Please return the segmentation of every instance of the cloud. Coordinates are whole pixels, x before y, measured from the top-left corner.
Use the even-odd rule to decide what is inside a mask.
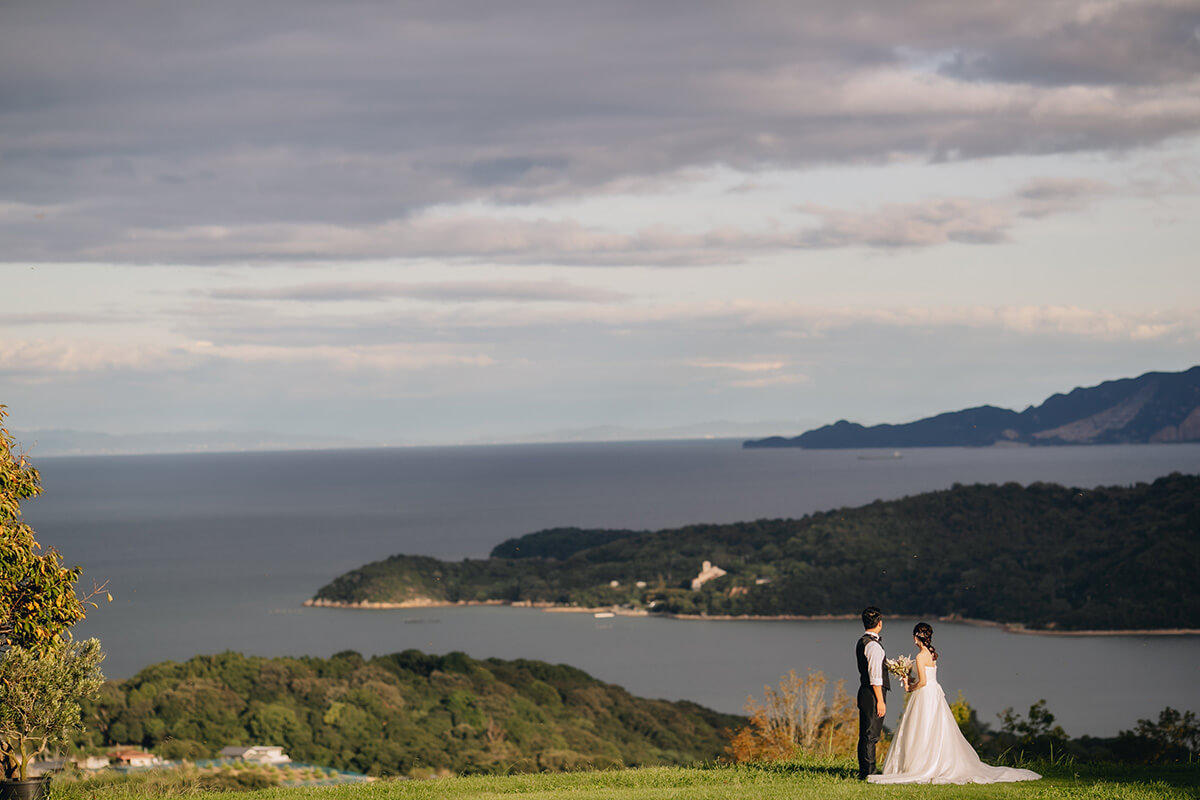
[[[96,342],[83,340],[69,341],[58,339],[0,339],[0,372],[29,377],[51,374],[60,374],[123,371],[147,371],[177,368],[181,366],[178,352],[169,348],[121,343]]]
[[[154,372],[197,368],[215,361],[245,364],[316,365],[338,372],[390,372],[396,370],[421,370],[440,367],[488,367],[496,362],[484,353],[466,353],[454,344],[422,343],[301,345],[240,343],[218,344],[210,340],[198,340],[176,346],[155,346],[45,339],[0,340],[0,373],[29,378],[86,373]]]
[[[1200,7],[1188,0],[1103,3],[1072,1],[913,2],[900,14],[884,0],[860,3],[851,18],[836,4],[573,4],[507,3],[487,9],[460,3],[388,6],[365,2],[209,2],[180,17],[149,12],[145,0],[115,0],[96,8],[50,3],[9,4],[0,33],[0,257],[12,261],[130,260],[139,263],[297,259],[343,251],[348,259],[392,250],[440,252],[450,229],[434,230],[421,215],[432,207],[544,203],[679,181],[691,170],[722,164],[751,176],[780,168],[1138,149],[1200,132]],[[533,250],[562,256],[631,250],[601,231],[552,225]],[[962,228],[884,232],[879,241],[990,241],[995,225],[984,218]],[[507,231],[472,223],[459,252],[512,254]]]
[[[762,388],[802,384],[809,381],[809,377],[801,374],[778,374],[757,378],[737,380],[730,382],[730,386],[736,388]]]
[[[1029,182],[1010,195],[995,197],[936,197],[863,209],[847,209],[812,203],[795,206],[808,221],[749,229],[729,224],[697,231],[655,224],[631,231],[607,229],[569,219],[535,219],[445,209],[371,225],[283,224],[134,229],[103,245],[88,248],[81,256],[100,261],[145,263],[166,250],[188,263],[392,258],[397,259],[449,259],[516,264],[669,266],[727,264],[764,252],[794,249],[813,250],[853,247],[881,249],[927,247],[951,243],[982,244],[1007,241],[1018,221],[1077,211],[1114,190],[1095,180],[1043,177]],[[613,302],[623,299],[619,294],[554,282],[497,281],[471,283],[319,285],[286,289],[218,289],[210,296],[231,299],[343,300],[390,296],[463,301],[493,299],[592,302]]]
[[[819,335],[826,335],[832,331],[863,325],[887,328],[943,330],[958,328],[998,331],[1038,338],[1061,336],[1099,341],[1142,341],[1150,339],[1185,341],[1200,341],[1200,309],[1186,308],[1148,312],[1102,310],[1060,305],[1028,306],[858,309],[854,308],[796,309],[791,311],[785,307],[765,307],[746,311],[750,317],[761,320],[777,320],[782,324],[793,323],[793,329]]]
[[[178,335],[222,345],[206,352],[215,357],[272,357],[277,349],[289,350],[288,359],[355,350],[413,353],[445,359],[486,357],[507,365],[532,362],[545,365],[586,364],[592,359],[644,360],[658,366],[664,361],[736,380],[809,372],[793,351],[799,341],[827,342],[854,336],[913,334],[951,342],[970,331],[1010,343],[1033,342],[1059,345],[1072,341],[1097,343],[1154,342],[1172,346],[1200,342],[1200,309],[1185,306],[1153,312],[1093,309],[1064,305],[911,307],[851,307],[741,301],[694,303],[642,303],[588,304],[562,308],[544,305],[460,307],[439,305],[415,307],[398,316],[395,312],[278,315],[263,320],[253,305],[239,304],[208,314],[202,307],[174,312]]]
[[[694,360],[687,363],[692,366],[708,369],[720,369],[746,373],[769,372],[778,371],[786,366],[785,361],[755,361],[733,362],[716,362],[704,360]]]
[[[1040,178],[1026,184],[1017,193],[1017,213],[1024,217],[1040,218],[1053,214],[1080,210],[1097,197],[1112,192],[1111,187],[1100,181],[1085,179]]]
[[[208,290],[207,296],[219,300],[269,301],[276,300],[307,302],[378,301],[390,298],[403,298],[442,302],[475,302],[498,301],[533,302],[576,302],[589,303],[622,302],[630,298],[624,293],[574,285],[561,281],[472,281],[415,283],[383,282],[314,283],[284,287],[261,288],[231,287]]]
[[[488,355],[455,352],[454,347],[434,344],[402,344],[341,346],[333,345],[299,346],[244,344],[217,344],[202,340],[186,348],[191,353],[205,358],[249,364],[318,364],[336,372],[390,372],[396,370],[420,370],[438,367],[486,367],[497,363]]]
[[[645,326],[659,330],[668,325],[681,333],[695,330],[764,333],[785,337],[828,337],[850,329],[919,330],[952,336],[955,329],[985,330],[1034,338],[1065,337],[1101,341],[1144,341],[1152,337],[1162,341],[1200,341],[1200,308],[1185,307],[1156,311],[1123,311],[1060,305],[913,307],[898,306],[881,308],[810,306],[801,304],[734,301],[723,303],[600,308],[571,315],[579,324],[604,325],[623,330]],[[688,362],[691,366],[731,370],[740,365],[742,372],[769,371],[786,366],[781,360],[699,358]],[[522,317],[524,325],[561,325],[564,319],[556,315]],[[480,320],[481,324],[497,325],[498,318]]]
[[[1048,3],[1043,15],[1026,23],[1026,36],[1012,39],[1006,48],[983,46],[955,53],[942,68],[946,74],[974,81],[1001,81],[1039,84],[1149,85],[1186,79],[1195,75],[1200,58],[1200,49],[1187,31],[1194,31],[1200,17],[1195,4],[1187,0],[1136,2],[1111,2]]]
[[[116,325],[128,322],[127,316],[115,313],[100,314],[94,313],[68,312],[26,312],[0,311],[0,327],[11,326],[51,325]]]

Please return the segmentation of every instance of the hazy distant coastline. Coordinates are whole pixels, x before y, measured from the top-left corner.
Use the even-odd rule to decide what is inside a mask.
[[[643,427],[600,425],[520,434],[467,437],[459,440],[425,441],[403,438],[362,439],[345,436],[320,436],[298,435],[266,431],[212,431],[121,434],[63,429],[16,431],[15,436],[21,448],[35,457],[51,457],[288,451],[417,447],[621,442],[714,439],[739,439],[749,436],[764,436],[782,428],[814,425],[816,420],[744,422],[718,420],[670,427]]]
[[[371,447],[370,443],[346,437],[293,435],[262,431],[225,431],[118,434],[64,429],[15,431],[15,437],[21,448],[35,458],[53,457],[247,452],[258,451],[296,451]]]

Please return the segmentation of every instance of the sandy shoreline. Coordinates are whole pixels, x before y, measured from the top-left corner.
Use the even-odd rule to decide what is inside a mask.
[[[370,601],[348,602],[313,599],[306,600],[303,605],[313,607],[369,610],[466,607],[477,606],[503,606],[535,609],[551,613],[611,613],[617,616],[643,617],[652,615],[647,610],[612,607],[590,607],[566,606],[550,603],[525,601],[511,602],[497,600],[477,601],[437,601],[427,598],[416,598],[410,601],[394,602],[380,602]],[[1016,624],[951,616],[933,616],[925,617],[897,616],[890,619],[932,619],[939,622],[963,624],[978,627],[995,628],[1007,633],[1029,635],[1071,637],[1122,636],[1183,636],[1200,635],[1200,629],[1069,630],[1047,629],[1032,629]],[[658,613],[654,616],[686,621],[849,621],[859,619],[856,614],[826,615],[750,615],[730,616]]]

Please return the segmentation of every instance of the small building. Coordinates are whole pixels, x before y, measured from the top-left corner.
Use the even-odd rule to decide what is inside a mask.
[[[229,746],[222,749],[221,754],[223,758],[253,763],[274,764],[291,763],[290,757],[284,753],[281,746],[267,745],[265,746]]]
[[[96,771],[107,768],[110,762],[108,757],[104,756],[90,755],[78,756],[74,759],[74,763],[77,768],[83,771]]]
[[[139,749],[126,748],[110,751],[109,755],[110,763],[120,767],[135,768],[147,768],[162,765],[163,761],[153,754]]]
[[[692,580],[691,585],[692,591],[697,591],[707,582],[727,574],[727,572],[706,560],[702,563],[702,568],[698,576]]]

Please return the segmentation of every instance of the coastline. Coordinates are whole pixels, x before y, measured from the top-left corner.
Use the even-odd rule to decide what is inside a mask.
[[[417,598],[399,602],[361,601],[349,602],[310,598],[302,604],[307,607],[332,608],[358,610],[382,610],[424,608],[442,608],[488,606],[536,609],[548,613],[610,613],[618,616],[641,617],[653,616],[684,621],[736,622],[743,621],[853,621],[859,618],[856,614],[789,615],[719,615],[652,613],[647,610],[615,607],[587,607],[563,605],[548,602],[487,600],[483,601],[440,601],[427,598]],[[1028,635],[1070,637],[1123,636],[1200,636],[1200,629],[1174,628],[1170,629],[1086,630],[1032,629],[1018,623],[1009,623],[961,617],[956,615],[919,617],[899,614],[888,618],[907,620],[932,619],[940,622],[999,629],[1006,633]]]

